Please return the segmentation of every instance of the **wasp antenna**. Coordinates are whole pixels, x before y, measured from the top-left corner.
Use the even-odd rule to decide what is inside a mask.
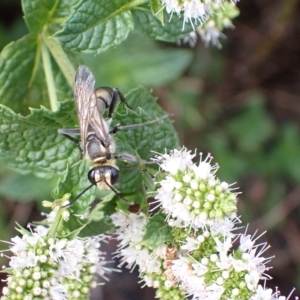
[[[91,188],[94,184],[92,184],[86,188],[78,195],[70,202],[67,204],[61,207],[61,208],[65,208],[70,206],[76,202],[81,196]]]
[[[122,200],[129,205],[133,205],[134,203],[135,202],[130,202],[121,195],[115,188],[106,181],[104,181],[113,192]]]

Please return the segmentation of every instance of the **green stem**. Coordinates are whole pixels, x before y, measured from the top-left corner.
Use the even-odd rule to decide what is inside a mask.
[[[73,87],[73,85],[75,74],[75,70],[73,66],[68,57],[62,48],[57,42],[57,41],[50,37],[45,37],[44,40],[47,46],[55,60],[71,87]]]
[[[43,63],[43,66],[45,74],[48,92],[50,102],[51,110],[55,112],[58,108],[58,102],[56,92],[54,79],[52,70],[51,61],[50,57],[49,52],[45,44],[43,38],[41,41],[41,51]]]
[[[56,216],[54,221],[51,226],[50,231],[49,229],[48,236],[49,238],[53,238],[57,235],[58,229],[60,226],[62,222],[63,221],[62,216],[64,209],[59,209]]]
[[[134,0],[130,2],[124,6],[126,9],[132,8],[136,6],[141,5],[145,3],[149,3],[149,0]]]

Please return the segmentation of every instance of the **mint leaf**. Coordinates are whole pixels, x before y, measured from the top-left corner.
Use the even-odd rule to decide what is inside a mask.
[[[87,177],[88,172],[90,168],[90,162],[84,159],[77,162],[68,168],[66,176],[62,179],[60,178],[58,182],[57,187],[53,190],[52,195],[54,198],[58,199],[62,198],[64,194],[71,193],[70,202],[82,192],[91,185]],[[80,214],[85,212],[88,208],[91,203],[95,200],[95,194],[96,186],[89,188],[80,198],[80,202],[79,200],[74,203],[72,207],[76,212]]]
[[[165,221],[166,216],[163,214],[159,212],[152,216],[149,220],[146,226],[146,230],[142,243],[143,244],[153,249],[154,249],[168,243],[172,241],[171,230],[171,229],[167,224]]]
[[[65,18],[69,16],[70,16],[70,14],[72,7],[76,5],[78,1],[76,0],[60,0],[55,2],[59,2],[56,5],[55,10],[53,13],[53,19],[58,18]]]
[[[190,32],[194,31],[193,26],[189,23],[183,24],[183,19],[174,14],[173,14],[170,19],[170,15],[164,12],[164,20],[168,20],[163,26],[160,20],[150,11],[145,9],[146,10],[135,10],[132,12],[134,20],[135,28],[145,34],[153,38],[164,41],[171,42],[175,42],[187,36]]]
[[[13,109],[20,110],[21,105],[25,98],[28,91],[28,87],[31,79],[36,54],[37,42],[35,35],[29,34],[18,40],[7,45],[1,53],[0,58],[0,100],[2,104],[7,105]]]
[[[22,6],[25,16],[24,18],[28,28],[32,33],[36,33],[37,34],[42,32],[43,31],[43,27],[48,23],[51,17],[51,12],[55,7],[57,0],[48,0],[38,1],[26,0],[22,0]]]
[[[108,0],[104,0],[100,1],[96,0],[88,0],[86,1],[80,1],[74,8],[70,16],[63,25],[63,29],[55,34],[55,38],[66,48],[76,51],[95,53],[99,53],[119,44],[126,39],[128,34],[133,28],[133,22],[131,13],[128,9],[128,0],[118,0],[114,1]]]
[[[57,133],[57,129],[66,126],[73,126],[74,122],[74,114],[69,112],[74,110],[74,101],[68,101],[61,103],[60,111],[54,112],[50,111],[44,107],[37,109],[31,109],[31,113],[27,118],[17,114],[7,107],[0,105],[0,129],[1,135],[0,146],[1,160],[22,174],[33,173],[38,176],[48,178],[55,175],[63,175],[68,165],[71,165],[80,158],[80,152],[76,146],[61,135]]]

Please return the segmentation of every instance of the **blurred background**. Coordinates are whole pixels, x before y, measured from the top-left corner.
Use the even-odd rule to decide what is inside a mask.
[[[300,295],[300,184],[300,31],[300,2],[296,0],[242,0],[237,4],[242,14],[234,21],[235,29],[226,31],[227,38],[221,41],[223,49],[206,48],[200,40],[194,48],[152,41],[135,34],[119,47],[97,56],[83,54],[82,59],[93,71],[102,85],[117,87],[125,94],[132,88],[142,84],[152,89],[165,110],[176,115],[174,124],[179,134],[181,143],[190,149],[211,153],[220,166],[219,177],[229,183],[236,182],[242,193],[239,198],[239,212],[244,223],[250,223],[248,233],[269,231],[259,240],[269,242],[272,247],[265,256],[277,256],[270,264],[270,275],[274,278],[266,285],[274,289],[277,285],[285,296],[295,287],[297,291],[296,295]],[[2,240],[7,240],[16,235],[15,222],[25,226],[29,220],[40,220],[40,202],[45,199],[51,199],[50,192],[56,185],[57,177],[47,181],[30,175],[21,176],[0,163],[0,194],[2,205],[0,212],[0,235]],[[137,283],[137,272],[126,272],[115,273],[108,284],[95,293],[94,299],[112,299],[116,300],[135,299],[149,300],[154,299],[154,290],[140,288]],[[0,50],[8,43],[21,37],[27,32],[19,0],[0,0]],[[114,251],[114,245],[106,245],[106,251]],[[2,244],[0,249],[7,249],[8,245]],[[7,263],[2,259],[1,265]]]

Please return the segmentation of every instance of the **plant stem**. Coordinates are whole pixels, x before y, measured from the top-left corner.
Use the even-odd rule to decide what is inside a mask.
[[[58,232],[58,228],[59,228],[63,220],[62,218],[62,214],[64,210],[65,209],[59,209],[57,212],[57,214],[54,221],[51,226],[50,231],[49,229],[48,236],[49,238],[53,238],[55,237],[57,232]]]
[[[55,112],[58,108],[58,103],[55,86],[51,63],[49,52],[44,42],[44,38],[41,41],[41,51],[43,63],[43,66],[45,74],[48,92],[50,102],[51,110]]]
[[[126,5],[126,8],[131,8],[145,3],[149,3],[149,0],[134,0],[130,2]]]
[[[75,70],[73,66],[68,57],[62,48],[58,43],[57,41],[50,37],[45,37],[44,40],[53,57],[60,68],[66,79],[72,88],[73,84],[75,75]]]

